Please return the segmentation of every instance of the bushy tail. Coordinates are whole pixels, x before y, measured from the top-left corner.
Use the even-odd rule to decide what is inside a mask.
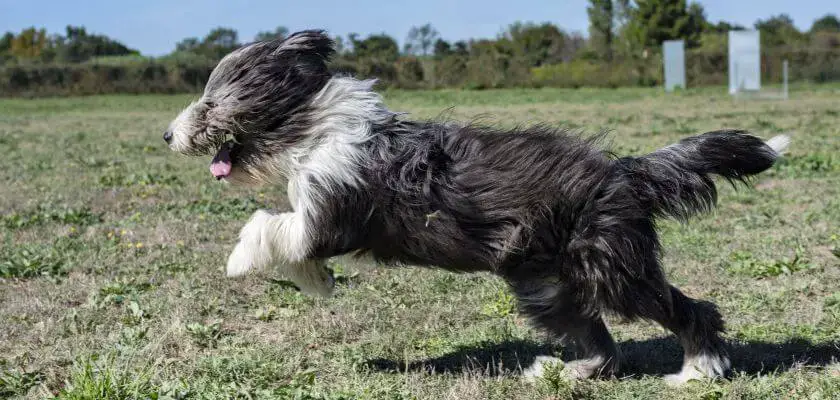
[[[644,199],[650,202],[655,214],[684,220],[697,213],[710,210],[716,202],[717,191],[710,174],[719,175],[731,181],[745,181],[751,176],[767,170],[784,151],[790,142],[789,137],[784,135],[774,137],[766,142],[743,131],[728,130],[711,132],[688,138],[639,158],[626,158],[621,161],[631,174],[636,193]]]

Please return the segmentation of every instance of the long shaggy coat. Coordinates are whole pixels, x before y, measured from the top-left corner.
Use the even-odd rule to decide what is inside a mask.
[[[228,275],[235,276],[254,268],[278,266],[305,291],[329,295],[334,282],[324,260],[345,253],[367,253],[383,263],[427,266],[462,272],[488,271],[506,279],[518,299],[521,310],[547,331],[572,339],[579,347],[580,358],[565,369],[576,378],[613,373],[618,369],[618,351],[601,317],[606,313],[656,321],[677,335],[686,353],[683,370],[668,378],[678,382],[704,376],[723,376],[730,367],[721,335],[724,321],[714,305],[689,298],[667,282],[660,264],[660,247],[655,224],[656,218],[686,219],[715,205],[716,191],[711,175],[719,175],[731,181],[741,181],[771,167],[788,141],[784,136],[765,141],[740,131],[715,131],[692,137],[644,156],[618,158],[603,150],[596,141],[544,125],[507,129],[451,122],[406,120],[387,109],[372,88],[374,82],[332,75],[326,66],[334,45],[321,31],[303,31],[283,40],[250,44],[226,56],[214,70],[201,98],[181,112],[164,135],[172,150],[191,155],[215,155],[210,168],[216,178],[243,184],[287,184],[293,210],[282,214],[259,210],[245,226],[227,264]],[[543,357],[527,373],[539,375]]]

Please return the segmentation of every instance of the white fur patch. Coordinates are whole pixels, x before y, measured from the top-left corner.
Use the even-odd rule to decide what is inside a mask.
[[[526,381],[533,382],[540,378],[544,376],[546,365],[562,365],[563,363],[560,359],[555,357],[549,356],[537,356],[534,361],[529,368],[523,370],[522,375]]]
[[[765,143],[779,155],[781,155],[785,153],[792,139],[787,135],[777,135],[766,141]]]
[[[227,275],[231,277],[242,275],[252,269],[260,269],[275,264],[280,264],[284,274],[306,293],[329,295],[334,287],[334,281],[323,260],[308,259],[310,234],[305,226],[303,215],[299,213],[272,214],[263,210],[258,210],[240,232],[240,240],[228,258]]]
[[[665,377],[666,382],[672,385],[678,385],[683,384],[692,380],[711,379],[723,377],[729,369],[731,365],[730,360],[723,355],[717,354],[704,353],[691,357],[686,357],[680,373],[667,375]]]
[[[192,132],[194,131],[192,113],[193,115],[193,109],[198,102],[193,102],[179,113],[179,114],[171,123],[169,127],[172,133],[172,140],[169,146],[172,150],[183,153],[187,153],[191,150],[192,146],[190,139]]]
[[[307,259],[311,250],[311,227],[306,225],[319,211],[319,204],[344,185],[356,187],[364,183],[359,169],[370,163],[369,156],[360,145],[371,138],[371,124],[388,122],[396,115],[385,108],[379,95],[371,90],[375,81],[361,81],[350,78],[332,78],[310,102],[313,111],[311,127],[304,134],[305,140],[284,154],[275,154],[252,171],[256,181],[271,182],[288,179],[288,197],[295,212],[275,215],[258,210],[241,232],[239,242],[229,258],[227,268],[228,276],[239,276],[254,268],[263,268],[272,264],[282,264],[286,275],[304,291],[325,295],[330,293],[334,284],[333,279],[322,260]]]

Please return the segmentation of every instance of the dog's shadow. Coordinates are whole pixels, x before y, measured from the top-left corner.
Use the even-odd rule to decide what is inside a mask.
[[[555,347],[528,341],[510,341],[496,344],[485,344],[463,347],[442,356],[429,359],[407,362],[385,359],[373,359],[366,362],[367,367],[374,371],[397,373],[407,372],[444,373],[458,374],[468,372],[479,372],[491,376],[516,375],[521,374],[523,368],[530,366],[538,355],[552,354]],[[752,341],[730,343],[729,350],[734,371],[752,375],[807,366],[823,366],[840,361],[840,342],[813,343],[803,339],[795,339],[780,343]],[[625,341],[618,345],[622,355],[620,378],[630,378],[648,375],[660,375],[677,372],[681,366],[682,350],[673,337],[634,341]],[[562,360],[573,359],[564,354]]]

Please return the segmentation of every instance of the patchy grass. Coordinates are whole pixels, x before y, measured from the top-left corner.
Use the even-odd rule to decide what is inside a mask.
[[[66,273],[64,261],[58,252],[53,247],[44,245],[22,245],[18,246],[4,246],[0,255],[0,278],[30,278],[42,276],[58,276]]]
[[[755,181],[755,189],[733,188],[721,181],[719,208],[684,225],[665,220],[661,224],[665,268],[672,281],[692,296],[718,303],[727,320],[734,370],[731,380],[693,383],[681,388],[668,388],[660,376],[680,369],[680,348],[671,335],[653,324],[608,319],[625,359],[621,378],[571,383],[561,379],[562,362],[535,384],[526,383],[519,375],[538,355],[553,353],[569,360],[575,353],[548,341],[516,312],[515,302],[503,283],[489,275],[458,275],[429,269],[376,267],[348,257],[331,260],[338,284],[335,298],[308,298],[272,270],[237,279],[224,279],[222,267],[242,225],[257,208],[288,209],[285,187],[237,188],[215,182],[206,169],[207,159],[182,158],[165,148],[159,134],[190,96],[102,96],[70,99],[0,100],[0,151],[7,156],[0,174],[0,376],[0,397],[92,399],[128,398],[473,399],[658,398],[689,399],[840,398],[840,134],[837,86],[796,87],[787,102],[731,100],[722,89],[700,89],[667,96],[658,89],[445,91],[386,92],[386,101],[397,111],[410,111],[415,118],[471,119],[480,114],[503,125],[543,121],[586,132],[612,131],[613,149],[620,155],[645,153],[689,135],[719,128],[747,128],[764,137],[786,132],[794,136],[789,156]]]

